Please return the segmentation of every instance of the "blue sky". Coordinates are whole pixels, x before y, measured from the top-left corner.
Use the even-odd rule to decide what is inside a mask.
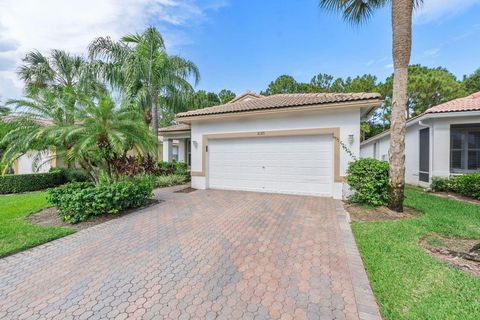
[[[40,3],[35,0],[0,0],[0,95],[3,100],[21,95],[22,85],[14,73],[23,55],[34,48],[44,52],[51,48],[60,48],[81,54],[94,36],[107,35],[117,38],[126,33],[139,32],[150,24],[158,27],[166,39],[169,52],[179,54],[195,62],[201,71],[201,81],[196,88],[212,91],[228,88],[239,94],[246,90],[259,91],[265,89],[269,82],[282,74],[290,74],[300,81],[309,81],[316,73],[326,73],[343,77],[372,73],[382,80],[392,72],[390,14],[388,9],[379,11],[367,24],[357,27],[346,24],[339,15],[320,11],[317,0],[183,0],[85,0],[81,2],[66,2],[62,0],[45,0]],[[480,0],[425,0],[425,5],[414,17],[412,62],[433,67],[444,66],[458,77],[471,73],[480,66]]]

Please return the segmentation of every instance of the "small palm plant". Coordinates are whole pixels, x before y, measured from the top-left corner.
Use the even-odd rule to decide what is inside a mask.
[[[71,148],[67,151],[66,156],[70,161],[75,161],[90,173],[92,179],[98,182],[101,174],[109,180],[115,179],[117,175],[113,161],[116,156],[132,152],[138,155],[144,155],[155,150],[154,139],[138,111],[130,107],[117,107],[109,95],[101,94],[97,98],[84,101],[78,112],[78,120],[74,125],[56,127],[57,137],[71,145]]]

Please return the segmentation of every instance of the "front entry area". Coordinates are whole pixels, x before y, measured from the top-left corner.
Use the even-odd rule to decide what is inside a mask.
[[[332,197],[333,181],[333,163],[334,159],[333,144],[333,138],[331,134],[307,135],[287,136],[211,139],[208,143],[208,167],[207,172],[209,189],[237,190],[276,193],[324,196]]]

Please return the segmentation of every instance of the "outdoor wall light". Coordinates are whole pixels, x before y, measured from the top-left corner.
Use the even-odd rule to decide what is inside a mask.
[[[192,142],[195,148],[198,148],[198,142],[196,141],[194,141]]]
[[[348,142],[351,144],[353,144],[354,140],[354,135],[353,134],[349,134],[348,137]]]

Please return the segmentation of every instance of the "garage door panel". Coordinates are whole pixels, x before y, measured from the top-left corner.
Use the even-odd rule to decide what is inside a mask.
[[[315,182],[320,184],[323,183],[329,183],[327,182],[321,182],[331,177],[328,175],[321,175],[323,174],[312,175],[284,174],[280,175],[276,174],[254,173],[243,173],[240,175],[236,173],[234,174],[227,173],[217,176],[212,176],[210,181],[221,181],[222,179],[234,181],[235,180],[241,181],[242,180],[248,180],[265,181],[265,183],[270,181],[277,182]]]
[[[241,159],[227,160],[217,160],[211,162],[211,166],[232,167],[239,167],[238,161],[244,162],[240,166],[247,167],[270,168],[279,167],[302,168],[330,167],[329,161],[331,156],[323,159],[322,158],[314,159],[297,159],[293,160],[287,159],[273,159],[265,161],[265,159],[251,159],[245,160]]]
[[[280,176],[285,175],[293,175],[299,176],[303,175],[308,176],[318,176],[331,177],[330,169],[332,169],[326,165],[323,167],[304,167],[300,168],[296,167],[270,167],[263,169],[262,167],[256,166],[225,166],[217,169],[212,173],[210,174],[210,178],[220,178],[229,175],[233,176],[237,176],[240,174],[244,175],[248,174],[261,175],[267,174]]]
[[[330,160],[332,155],[330,149],[330,152],[324,152],[318,151],[317,153],[313,154],[309,152],[300,153],[296,152],[273,153],[255,152],[251,150],[250,152],[238,153],[239,152],[226,153],[216,156],[215,159],[210,163],[214,163],[213,161],[223,161],[237,160],[252,161],[261,162],[265,160],[289,160],[296,161],[313,160],[311,161],[320,160]],[[255,154],[255,159],[252,159],[252,154]]]
[[[219,189],[254,191],[272,192],[331,196],[333,179],[333,144],[331,135],[313,136],[267,137],[210,140],[208,156],[208,182],[210,188]]]

